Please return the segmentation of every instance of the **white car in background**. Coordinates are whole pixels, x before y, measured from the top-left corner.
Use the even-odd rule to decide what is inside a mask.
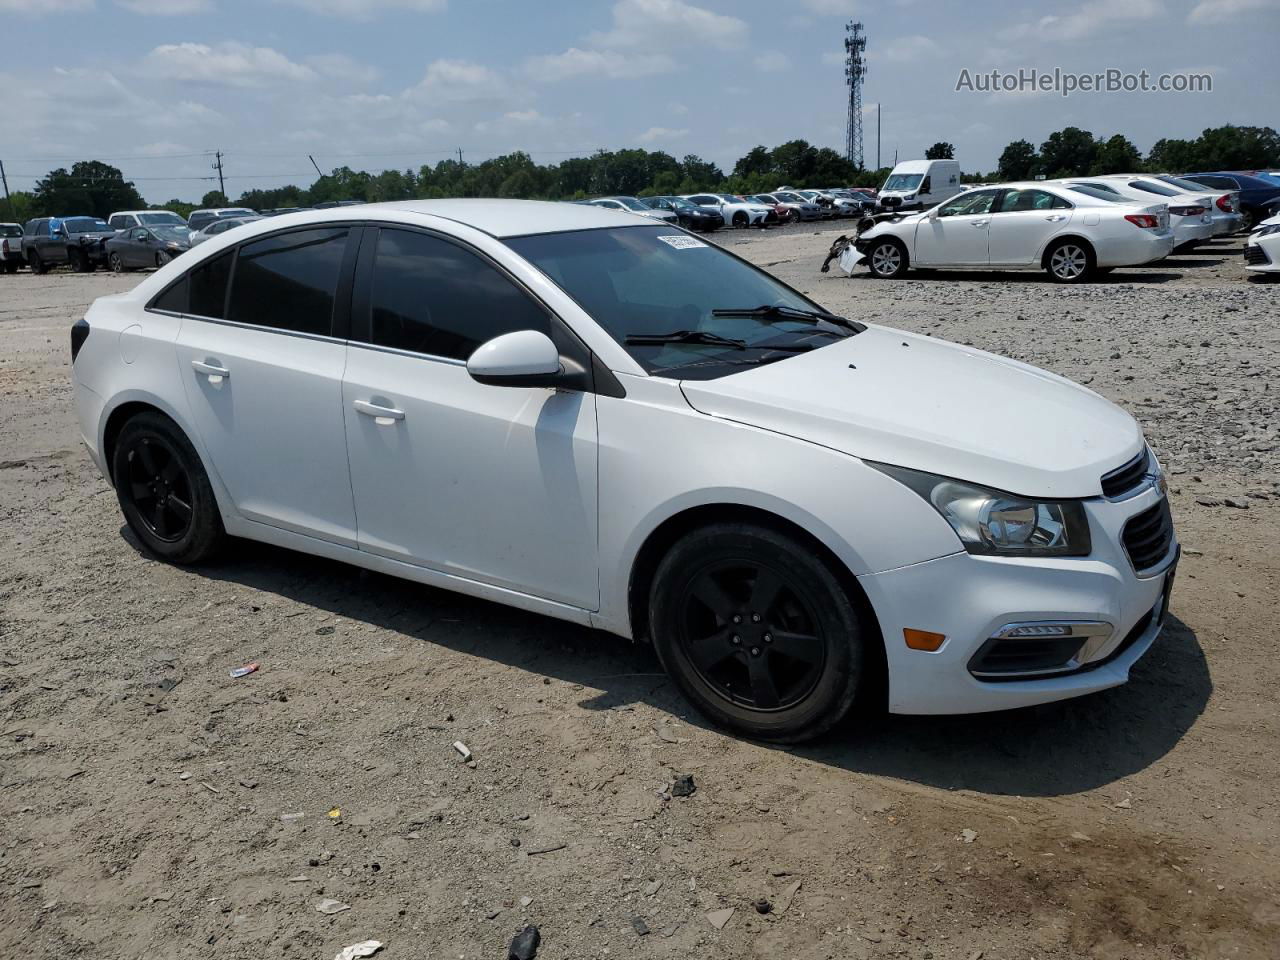
[[[1226,192],[1210,191],[1213,202],[1210,212],[1214,228],[1214,237],[1236,233],[1244,226],[1244,217],[1239,208],[1239,192]],[[1168,184],[1173,188],[1186,193],[1195,194],[1207,189],[1204,184],[1167,174],[1161,174],[1150,178]]]
[[[925,212],[883,219],[857,237],[855,247],[865,258],[874,277],[900,278],[912,267],[999,269],[1045,269],[1055,282],[1077,283],[1115,267],[1140,265],[1164,258],[1174,249],[1167,205],[1160,203],[1116,202],[1116,198],[1090,188],[1070,189],[1061,184],[1030,182],[968,190]]]
[[[1262,221],[1249,235],[1243,253],[1246,269],[1256,272],[1269,273],[1280,273],[1280,215]]]
[[[219,217],[199,231],[190,231],[189,236],[190,247],[194,247],[203,243],[214,237],[243,224],[265,219],[258,215],[240,217]]]
[[[120,211],[109,215],[107,222],[114,230],[120,231],[135,227],[169,226],[186,227],[188,222],[175,212],[162,209],[152,210]]]
[[[0,270],[11,274],[16,273],[25,262],[22,243],[23,235],[23,228],[21,224],[9,222],[0,222]]]
[[[591,205],[632,213],[652,219],[670,223],[678,223],[677,214],[672,211],[663,209],[656,209],[641,202],[638,198],[629,196],[614,196],[603,198],[598,198],[587,201]]]
[[[891,712],[940,714],[1010,709],[1118,687],[1162,631],[1179,552],[1161,468],[1133,417],[1096,393],[1022,362],[841,317],[717,245],[639,217],[571,204],[477,199],[397,202],[298,213],[249,224],[175,260],[127,292],[99,298],[71,329],[71,374],[78,425],[93,460],[114,487],[126,522],[146,552],[179,565],[210,560],[230,536],[261,541],[652,643],[677,687],[712,720],[754,738],[794,743],[820,735],[883,690]],[[117,525],[99,517],[103,537],[118,537]]]
[[[1213,237],[1215,228],[1210,211],[1213,207],[1213,194],[1201,192],[1184,192],[1165,182],[1151,178],[1127,175],[1104,175],[1096,177],[1066,178],[1060,181],[1070,186],[1085,185],[1113,194],[1124,200],[1134,202],[1150,202],[1154,199],[1165,202],[1169,207],[1170,227],[1174,234],[1174,252],[1184,252]]]
[[[770,206],[744,201],[731,194],[698,193],[681,197],[692,203],[705,208],[718,210],[722,214],[725,224],[733,227],[762,226],[779,223],[778,214]]]

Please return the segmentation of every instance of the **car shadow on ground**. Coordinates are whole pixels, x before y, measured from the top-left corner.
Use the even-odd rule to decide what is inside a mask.
[[[836,768],[943,788],[1026,796],[1065,795],[1100,787],[1150,766],[1168,754],[1204,711],[1213,686],[1204,654],[1193,631],[1173,615],[1155,645],[1134,668],[1128,685],[1091,696],[1034,708],[971,716],[906,717],[875,712],[855,717],[818,743],[793,748],[759,744]],[[583,686],[582,708],[603,711],[642,702],[712,730],[666,677],[651,647],[588,628],[280,548],[236,540],[225,561],[193,570],[202,576],[277,595],[324,612],[400,633],[421,643],[424,666],[434,645],[528,671],[531,686],[546,678]],[[122,527],[122,537],[141,552],[130,531]]]
[[[950,282],[963,281],[983,283],[1015,283],[1057,285],[1042,271],[1023,271],[947,270],[927,268],[914,268],[898,281]],[[1113,271],[1089,280],[1086,285],[1095,286],[1118,283],[1133,284],[1155,284],[1168,282],[1183,278],[1181,273],[1148,270],[1141,268],[1118,268]],[[861,271],[848,277],[835,273],[828,274],[834,279],[845,279],[869,282],[895,282],[882,280],[865,271]],[[1160,261],[1161,266],[1182,267],[1180,262]]]

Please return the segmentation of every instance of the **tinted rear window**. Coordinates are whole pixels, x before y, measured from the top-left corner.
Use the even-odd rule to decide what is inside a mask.
[[[245,244],[239,249],[227,318],[239,322],[277,329],[324,335],[330,334],[335,292],[346,246],[348,227],[293,231]]]
[[[233,254],[229,251],[202,264],[190,272],[190,301],[189,312],[195,315],[219,319],[224,317],[226,294]]]

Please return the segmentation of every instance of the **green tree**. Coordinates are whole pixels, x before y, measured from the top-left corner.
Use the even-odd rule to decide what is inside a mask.
[[[1197,143],[1190,140],[1162,138],[1154,144],[1146,159],[1146,167],[1157,172],[1191,172],[1209,169],[1201,161]]]
[[[230,204],[227,198],[222,192],[215,190],[210,190],[203,195],[200,204],[201,208],[217,208],[226,207]]]
[[[1235,170],[1259,169],[1280,166],[1280,136],[1274,128],[1265,127],[1225,125],[1204,130],[1197,141],[1200,169]]]
[[[772,176],[774,168],[771,152],[765,146],[759,145],[753,148],[736,162],[732,172],[733,177],[748,177],[762,174]]]
[[[1089,172],[1095,175],[1137,172],[1141,165],[1141,155],[1135,145],[1122,135],[1116,134],[1098,146],[1095,159]]]
[[[9,195],[7,204],[0,206],[0,210],[4,210],[4,220],[20,223],[24,223],[28,220],[39,216],[37,200],[33,192],[25,191],[15,191]]]
[[[925,152],[925,159],[933,160],[942,159],[954,159],[954,147],[951,143],[939,141],[930,146]]]
[[[188,218],[193,211],[197,208],[196,204],[174,198],[159,206],[159,209],[163,209],[171,211],[178,214],[184,218]]]
[[[1098,152],[1098,144],[1090,132],[1074,127],[1068,127],[1050,134],[1040,149],[1040,165],[1044,173],[1051,178],[1086,175],[1092,168]]]
[[[998,161],[998,178],[1004,181],[1022,181],[1030,178],[1039,161],[1035,148],[1030,142],[1020,139],[1007,144]]]
[[[696,155],[691,154],[684,157],[681,165],[683,176],[680,192],[685,193],[711,189],[720,185],[725,179],[724,175],[720,168],[711,162],[703,160]]]
[[[104,218],[118,210],[145,208],[146,204],[132,182],[124,180],[122,171],[101,161],[80,161],[73,164],[69,172],[66,168],[57,168],[36,183],[34,193],[35,206],[43,216],[90,215]]]

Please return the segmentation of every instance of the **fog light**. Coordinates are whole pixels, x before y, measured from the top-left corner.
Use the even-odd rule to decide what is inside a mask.
[[[1072,627],[1065,624],[1029,624],[1015,627],[1006,631],[1002,631],[1001,635],[1007,637],[1059,637],[1072,635]]]
[[[903,632],[906,645],[911,649],[929,652],[935,652],[940,648],[946,639],[945,635],[937,633],[909,628],[904,628]]]

